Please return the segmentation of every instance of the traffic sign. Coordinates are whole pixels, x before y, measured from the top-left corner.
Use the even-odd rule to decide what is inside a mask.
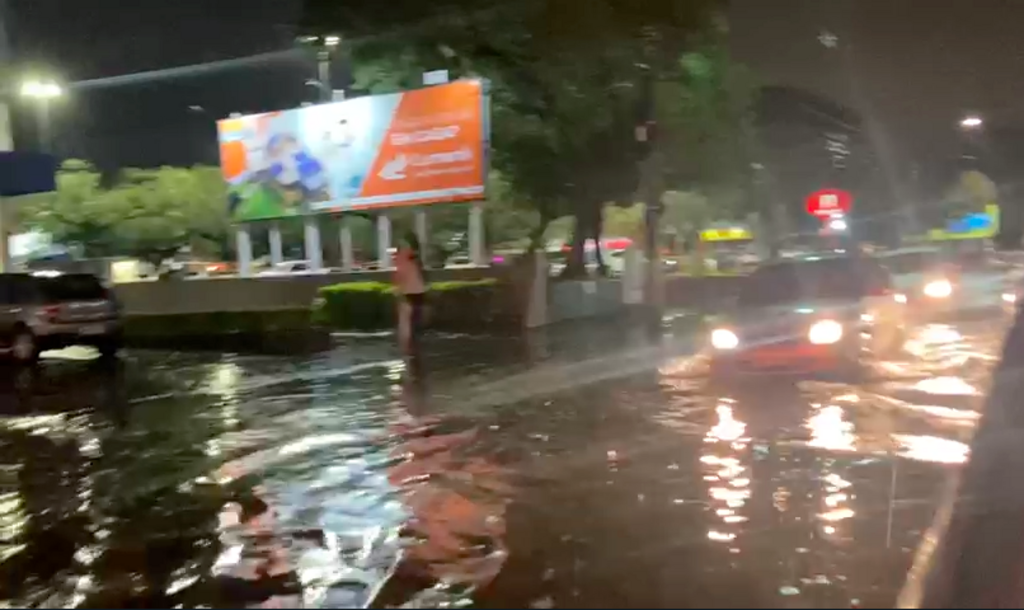
[[[838,189],[822,189],[811,194],[806,200],[806,209],[809,214],[819,218],[828,218],[837,214],[844,214],[848,213],[852,206],[852,196],[849,192]]]

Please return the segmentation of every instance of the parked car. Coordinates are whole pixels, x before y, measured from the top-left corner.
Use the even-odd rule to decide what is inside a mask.
[[[77,273],[38,272],[31,274],[0,274],[0,340],[14,359],[23,363],[34,362],[42,351],[77,345],[95,346],[105,358],[114,357],[122,346],[122,319],[120,307],[114,296],[95,275]]]
[[[266,270],[259,272],[257,276],[280,276],[325,274],[333,272],[330,268],[322,267],[317,270],[312,269],[308,261],[300,260],[279,263]]]

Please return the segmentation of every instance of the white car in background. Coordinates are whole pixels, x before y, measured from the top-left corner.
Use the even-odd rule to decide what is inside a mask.
[[[322,268],[319,270],[312,270],[308,261],[301,260],[297,261],[288,261],[277,264],[266,270],[259,272],[257,275],[262,277],[300,275],[306,275],[330,273],[332,269],[326,268]]]

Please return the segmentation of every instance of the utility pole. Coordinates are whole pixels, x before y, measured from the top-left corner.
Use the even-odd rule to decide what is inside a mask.
[[[663,210],[660,166],[656,143],[656,127],[655,76],[652,58],[652,40],[657,35],[649,33],[644,40],[645,62],[638,65],[641,83],[639,118],[635,131],[636,142],[639,150],[638,168],[645,206],[645,246],[647,262],[645,289],[645,304],[649,313],[652,334],[660,332],[663,303],[660,252],[658,245],[659,227]]]
[[[317,52],[318,68],[318,80],[320,84],[321,100],[326,103],[332,101],[334,96],[333,89],[331,85],[330,67],[331,63],[332,55],[341,42],[341,37],[336,35],[324,36],[322,43]]]

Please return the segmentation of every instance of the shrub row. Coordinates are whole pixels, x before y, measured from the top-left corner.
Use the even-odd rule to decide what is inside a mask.
[[[505,298],[498,282],[492,278],[475,281],[453,281],[430,283],[426,300],[427,304],[426,321],[429,327],[440,329],[461,330],[504,324],[514,318],[512,304]],[[331,328],[345,330],[370,330],[394,328],[396,320],[396,295],[392,284],[377,282],[340,283],[322,288],[312,310],[314,322]]]

